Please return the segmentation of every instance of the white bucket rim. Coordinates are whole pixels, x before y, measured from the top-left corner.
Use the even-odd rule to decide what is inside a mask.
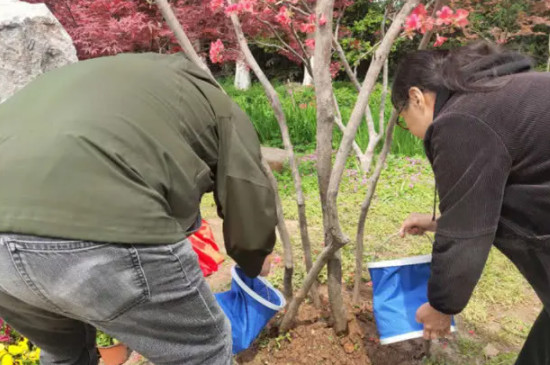
[[[286,301],[284,297],[281,292],[274,287],[271,283],[264,278],[259,276],[256,278],[261,281],[270,289],[276,294],[279,299],[281,304],[277,305],[268,301],[260,296],[244,283],[237,273],[236,270],[236,266],[232,266],[231,273],[232,277],[239,286],[250,296],[261,304],[268,308],[278,312],[286,306]]]
[[[431,263],[432,254],[422,255],[398,259],[367,263],[367,268],[371,269],[372,268],[377,268],[394,267],[411,265],[418,264]]]

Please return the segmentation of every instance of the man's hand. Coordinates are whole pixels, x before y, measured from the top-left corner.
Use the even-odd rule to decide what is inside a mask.
[[[425,303],[417,310],[416,315],[416,321],[420,323],[424,324],[424,330],[423,335],[424,339],[436,339],[440,337],[444,337],[450,334],[451,322],[451,316],[440,312],[433,308],[429,303]]]
[[[259,275],[264,277],[269,275],[271,268],[272,259],[272,255],[268,255],[265,259],[263,264],[262,269]]]
[[[422,235],[427,231],[434,232],[437,227],[437,222],[431,219],[434,217],[430,214],[412,213],[403,223],[401,228],[398,234],[403,238],[406,234],[417,235]]]

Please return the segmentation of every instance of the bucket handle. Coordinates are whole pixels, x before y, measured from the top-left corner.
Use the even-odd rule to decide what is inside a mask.
[[[399,231],[388,236],[383,242],[378,245],[375,245],[374,249],[373,250],[374,254],[372,258],[376,260],[379,256],[378,257],[379,248],[380,248],[384,247],[387,243],[398,237],[399,237]],[[423,233],[421,236],[425,237],[432,245],[434,244],[435,240],[426,233]],[[362,255],[367,256],[367,252]]]

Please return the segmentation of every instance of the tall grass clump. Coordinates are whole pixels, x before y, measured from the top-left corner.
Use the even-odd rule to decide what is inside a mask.
[[[304,87],[296,83],[285,84],[279,83],[274,85],[280,97],[287,120],[291,139],[297,151],[302,152],[309,152],[315,150],[316,126],[316,109],[314,91],[312,87]],[[222,85],[235,102],[247,113],[255,127],[262,144],[274,147],[282,147],[282,141],[279,128],[269,102],[260,84],[254,83],[249,90],[243,91],[234,88],[232,80],[228,79],[223,81]],[[347,124],[358,93],[350,82],[334,82],[335,94],[340,106],[343,122]],[[394,135],[394,142],[392,150],[394,154],[411,156],[423,154],[422,142],[403,130],[397,129]],[[381,93],[381,87],[377,86],[371,96],[370,106],[376,126],[378,126],[379,112]],[[368,130],[365,122],[358,129],[356,140],[361,148],[365,149],[368,143]],[[343,134],[335,127],[334,138],[334,146],[338,146]],[[388,95],[385,111],[386,121],[390,117],[392,106]]]

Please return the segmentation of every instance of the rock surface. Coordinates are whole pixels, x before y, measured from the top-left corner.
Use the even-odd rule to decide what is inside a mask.
[[[286,151],[282,149],[275,148],[269,147],[261,147],[261,151],[263,156],[273,171],[281,172],[284,168],[284,167],[288,160],[288,155]]]
[[[45,4],[31,4],[15,0],[0,0],[0,104],[40,74],[67,64],[77,61],[76,51],[71,38],[62,26],[49,10]]]

